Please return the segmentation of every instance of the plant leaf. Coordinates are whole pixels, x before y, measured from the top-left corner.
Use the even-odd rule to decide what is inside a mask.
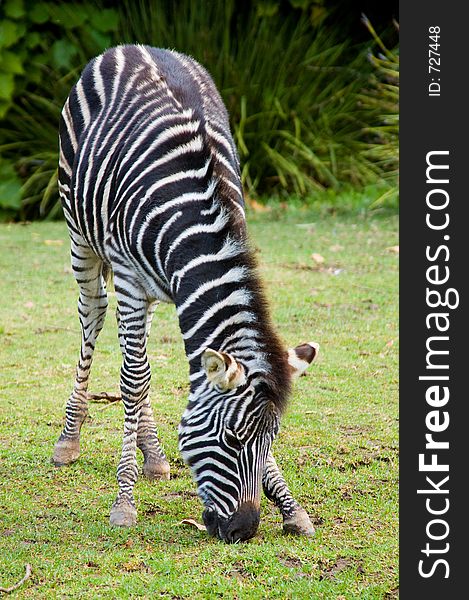
[[[206,531],[207,529],[205,525],[199,523],[193,519],[191,518],[186,518],[181,521],[180,524],[186,524],[196,528],[200,531]]]

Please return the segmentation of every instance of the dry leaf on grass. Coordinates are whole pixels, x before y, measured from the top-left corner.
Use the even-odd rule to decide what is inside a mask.
[[[311,257],[315,263],[319,264],[323,264],[325,260],[323,256],[317,253],[313,253],[312,252]]]
[[[181,520],[180,524],[186,524],[196,528],[200,531],[205,531],[207,530],[205,525],[199,523],[193,519],[189,518],[188,518]]]
[[[399,254],[399,245],[394,245],[396,246],[391,246],[386,248],[387,251],[392,253]]]

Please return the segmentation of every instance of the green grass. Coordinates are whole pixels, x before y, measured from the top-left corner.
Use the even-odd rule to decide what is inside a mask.
[[[9,586],[22,578],[26,562],[32,564],[32,576],[15,595],[22,598],[272,598],[377,599],[398,597],[398,553],[397,365],[398,351],[397,254],[388,249],[397,244],[397,216],[321,215],[317,212],[274,209],[271,213],[250,214],[250,229],[279,332],[288,345],[311,340],[321,343],[321,354],[306,376],[297,382],[274,452],[295,496],[307,510],[318,528],[314,539],[284,537],[276,509],[264,499],[259,534],[250,542],[230,547],[178,522],[189,516],[200,521],[201,506],[188,470],[178,456],[176,426],[184,407],[187,390],[187,369],[173,306],[161,305],[156,312],[149,347],[153,375],[151,397],[174,477],[168,482],[150,483],[140,477],[135,490],[139,519],[136,529],[113,529],[107,521],[116,490],[115,472],[120,453],[123,418],[121,405],[92,404],[83,430],[81,459],[69,468],[57,469],[48,462],[63,422],[64,406],[72,386],[79,339],[76,305],[77,289],[69,268],[67,232],[63,222],[0,226],[0,270],[2,277],[0,317],[0,586]],[[115,297],[111,294],[110,314],[98,343],[90,391],[117,392],[120,359],[114,315]],[[311,257],[312,252],[325,257],[319,266]]]

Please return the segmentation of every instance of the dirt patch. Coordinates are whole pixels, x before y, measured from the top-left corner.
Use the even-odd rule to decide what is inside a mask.
[[[361,425],[339,425],[339,428],[342,433],[347,436],[357,436],[355,435],[362,433],[367,432],[371,429],[370,428],[369,426]]]
[[[251,574],[246,570],[241,562],[235,562],[226,573],[227,575],[236,579],[237,581],[242,582],[246,580],[251,578]]]
[[[339,275],[343,270],[340,265],[336,263],[326,266],[321,262],[317,262],[312,264],[308,264],[303,262],[296,263],[282,263],[278,266],[283,269],[297,271],[302,271],[324,273],[334,275]]]
[[[340,525],[346,522],[345,521],[341,516],[340,516],[338,516],[334,518],[333,521],[335,525]]]
[[[330,460],[329,466],[343,472],[350,469],[354,471],[362,467],[366,467],[376,462],[390,463],[397,459],[397,451],[388,447],[376,445],[372,447],[368,446],[361,446],[354,448],[347,447],[343,445],[338,447],[336,457]]]
[[[187,476],[187,472],[185,472],[181,469],[176,466],[175,468],[171,463],[170,479],[173,480],[182,478],[186,476]]]
[[[191,498],[196,497],[198,496],[196,492],[194,491],[186,490],[183,490],[179,491],[173,491],[163,494],[163,498],[167,498],[168,499],[177,497],[178,498]]]
[[[320,578],[321,580],[326,579],[334,580],[338,574],[353,564],[351,560],[346,558],[338,558],[336,562],[333,565],[329,566],[322,571]]]
[[[278,558],[279,562],[285,566],[289,568],[302,568],[303,564],[302,560],[296,557],[292,557],[287,555],[279,555]]]
[[[310,517],[311,522],[315,528],[323,525],[324,524],[324,520],[323,518],[318,516],[313,516],[315,517]]]
[[[159,506],[155,505],[151,505],[143,510],[143,514],[150,517],[161,514],[162,514],[166,513]]]
[[[122,564],[121,567],[123,571],[128,572],[149,572],[149,568],[144,561],[137,559],[131,560]]]
[[[365,496],[370,494],[371,492],[366,491],[361,489],[355,485],[345,485],[340,488],[340,492],[342,500],[351,500],[357,496]]]

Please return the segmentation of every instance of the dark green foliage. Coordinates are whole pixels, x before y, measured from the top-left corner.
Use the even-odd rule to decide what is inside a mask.
[[[54,217],[62,214],[57,194],[56,175],[58,146],[57,133],[60,111],[69,90],[79,75],[80,68],[91,58],[113,43],[118,22],[118,15],[115,9],[103,9],[90,2],[38,2],[34,0],[7,0],[0,7],[0,120],[0,218],[12,218]]]
[[[344,186],[384,185],[384,199],[394,193],[397,168],[397,102],[390,101],[390,94],[397,93],[397,84],[386,79],[388,66],[379,55],[369,60],[370,45],[382,43],[373,30],[368,44],[354,45],[331,26],[320,25],[330,12],[322,1],[256,2],[242,7],[233,0],[210,2],[148,0],[124,1],[115,8],[100,7],[88,2],[36,2],[32,0],[7,0],[3,9],[5,15],[0,28],[0,117],[3,109],[4,117],[0,124],[0,216],[21,218],[54,217],[60,214],[56,188],[57,138],[58,117],[67,94],[87,60],[110,45],[135,42],[176,49],[191,55],[202,63],[212,75],[221,92],[230,114],[232,130],[240,153],[243,183],[249,196],[294,196],[307,199],[324,189],[340,189]]]
[[[376,33],[371,23],[364,16],[363,21],[379,48],[380,52],[376,54],[370,52],[369,59],[376,71],[370,86],[362,93],[362,100],[365,108],[376,112],[379,116],[377,122],[366,127],[365,131],[372,136],[366,155],[379,166],[390,186],[388,196],[397,196],[399,169],[399,55],[398,47],[390,50],[384,45],[381,39]],[[397,22],[395,28],[398,29]]]
[[[61,206],[58,198],[57,181],[58,141],[58,124],[63,100],[79,75],[79,70],[74,71],[61,79],[46,66],[42,66],[43,78],[44,83],[38,84],[35,92],[29,92],[9,110],[8,118],[0,132],[1,145],[0,150],[6,157],[11,157],[11,161],[2,161],[3,168],[8,168],[10,173],[16,176],[15,183],[15,195],[10,196],[10,205],[5,204],[5,197],[0,196],[0,208],[13,209],[20,218],[44,217],[55,218],[61,215]]]
[[[381,176],[380,169],[364,156],[368,147],[364,129],[376,113],[360,105],[358,97],[363,88],[367,87],[371,71],[366,55],[367,47],[353,47],[346,41],[337,41],[337,34],[328,30],[312,29],[309,13],[290,12],[287,16],[267,9],[267,3],[258,4],[257,9],[239,14],[236,2],[229,0],[219,3],[206,3],[202,12],[197,4],[187,1],[170,4],[162,2],[123,2],[122,34],[125,40],[131,42],[138,40],[152,45],[174,47],[193,56],[208,68],[220,89],[231,117],[233,130],[242,161],[243,184],[251,195],[283,191],[303,196],[325,187],[337,187],[345,182],[360,185],[374,181]]]
[[[33,0],[6,0],[0,8],[0,118],[5,116],[21,93],[44,81],[44,64],[57,73],[65,74],[73,67],[87,62],[90,57],[100,52],[113,42],[118,22],[118,16],[115,9],[101,9],[91,2],[62,2],[58,1],[40,2]]]

